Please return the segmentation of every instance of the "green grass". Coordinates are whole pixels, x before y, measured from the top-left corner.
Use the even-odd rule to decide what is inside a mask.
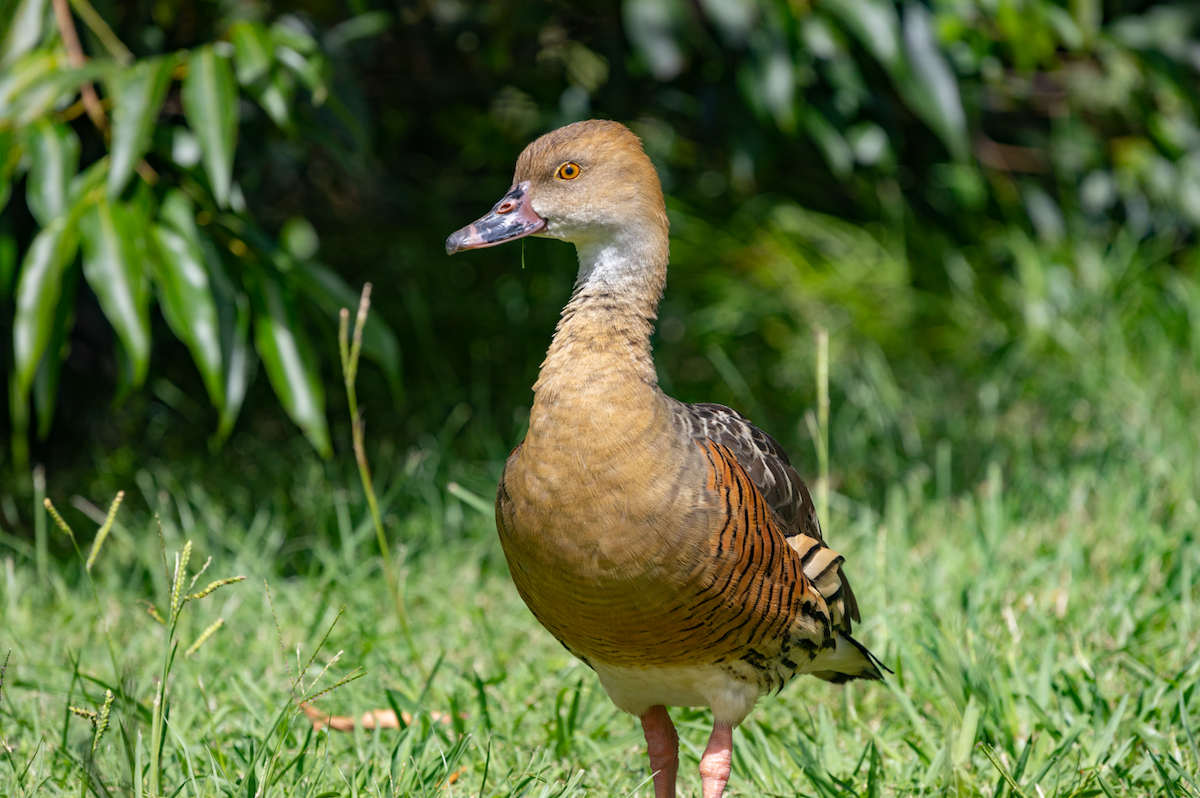
[[[406,643],[381,570],[371,518],[357,493],[327,484],[307,496],[308,528],[332,532],[298,537],[290,519],[264,504],[255,512],[238,511],[162,469],[142,476],[91,571],[94,596],[80,562],[51,563],[46,581],[38,581],[34,553],[8,537],[0,555],[0,657],[11,648],[0,700],[0,795],[130,795],[136,771],[148,788],[155,694],[167,649],[165,629],[146,612],[150,603],[165,617],[170,587],[152,509],[161,519],[167,561],[191,539],[191,573],[213,556],[199,584],[235,574],[249,577],[184,607],[175,636],[180,645],[170,665],[161,764],[164,795],[530,795],[652,795],[640,728],[608,702],[594,676],[538,626],[512,588],[489,516],[443,490],[414,462],[436,456],[412,454],[378,473],[385,522],[398,545],[414,647]],[[896,672],[883,683],[838,687],[804,678],[763,702],[736,734],[731,796],[1016,795],[1098,795],[1200,795],[1197,698],[1196,505],[1179,475],[1130,463],[1101,471],[1081,470],[1038,484],[1002,485],[1000,468],[967,494],[931,502],[917,479],[893,488],[882,515],[835,495],[829,526],[832,543],[845,554],[864,611],[861,636]],[[293,695],[317,692],[356,672],[364,675],[319,700],[321,709],[340,715],[391,707],[413,713],[407,729],[326,734],[295,713]],[[681,794],[697,794],[695,767],[710,727],[706,711],[674,709],[682,740]],[[93,754],[94,726],[67,708],[101,710],[107,689],[115,694],[110,725]],[[64,510],[86,557],[93,525],[71,508]],[[189,658],[182,652],[218,617],[225,624]],[[332,625],[299,691],[291,686]],[[488,466],[475,473],[475,492],[483,494]]]

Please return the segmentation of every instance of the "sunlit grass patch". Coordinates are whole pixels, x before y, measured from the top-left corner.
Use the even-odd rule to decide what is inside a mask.
[[[12,651],[0,698],[0,790],[9,794],[131,794],[136,782],[149,791],[155,708],[167,642],[182,642],[166,676],[170,711],[163,713],[160,790],[164,795],[652,795],[637,722],[613,708],[593,676],[535,623],[511,587],[488,515],[470,509],[465,538],[410,550],[403,575],[417,663],[400,630],[378,562],[370,553],[371,528],[348,534],[367,548],[345,558],[341,540],[312,539],[310,572],[281,579],[267,556],[274,520],[230,518],[212,497],[186,493],[164,506],[164,537],[173,552],[181,514],[225,520],[215,528],[193,522],[193,552],[214,552],[212,573],[245,572],[250,579],[195,599],[196,615],[179,612],[174,637],[147,613],[149,603],[166,619],[172,597],[199,593],[163,569],[156,525],[148,515],[126,518],[92,566],[99,604],[87,586],[83,562],[53,568],[50,585],[35,582],[33,563],[11,557],[0,603],[6,610],[0,645]],[[803,678],[762,703],[736,735],[732,795],[1017,795],[1128,795],[1197,793],[1196,655],[1194,513],[1164,514],[1154,484],[1082,471],[1033,503],[992,470],[993,478],[958,498],[919,502],[898,486],[881,515],[834,495],[830,535],[845,553],[864,608],[862,636],[896,672],[883,683],[839,688]],[[302,688],[329,665],[316,693],[363,668],[364,677],[317,701],[320,711],[348,716],[388,707],[409,720],[402,729],[328,734],[299,713],[296,678],[322,643]],[[695,768],[707,731],[707,711],[676,709],[682,741],[684,795],[699,789]],[[115,693],[109,729],[91,755],[96,729],[67,708],[101,711],[107,689]],[[332,489],[324,501],[331,516],[366,517],[364,505],[344,506]],[[179,656],[220,617],[225,625],[187,657]],[[107,649],[105,629],[112,638],[117,670]]]

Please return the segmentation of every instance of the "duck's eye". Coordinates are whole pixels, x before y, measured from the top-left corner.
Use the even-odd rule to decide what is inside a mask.
[[[579,164],[572,162],[568,162],[561,165],[556,172],[556,177],[565,180],[572,180],[576,178],[580,175],[582,170]]]

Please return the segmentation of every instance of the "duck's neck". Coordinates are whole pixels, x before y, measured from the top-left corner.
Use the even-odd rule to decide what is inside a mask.
[[[581,505],[577,534],[587,537],[588,518],[608,518],[621,513],[663,518],[665,497],[672,496],[673,474],[687,463],[674,421],[672,402],[659,390],[649,343],[666,274],[667,251],[665,222],[660,236],[615,246],[579,246],[580,272],[573,296],[566,306],[537,381],[529,427],[511,489],[539,496],[560,496],[564,502],[578,502],[581,485],[589,496],[624,502],[620,507],[599,506],[590,500]],[[635,474],[645,489],[636,501],[623,491]]]
[[[612,391],[640,393],[647,389],[653,391],[658,382],[649,344],[666,276],[668,249],[666,229],[640,234],[634,232],[577,245],[580,267],[573,295],[564,309],[535,387],[535,407],[552,400],[591,399],[598,392]]]

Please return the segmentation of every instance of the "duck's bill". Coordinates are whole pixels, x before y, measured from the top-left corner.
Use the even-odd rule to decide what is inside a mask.
[[[451,255],[459,251],[489,247],[534,234],[546,227],[546,220],[534,213],[529,197],[529,182],[525,181],[513,187],[493,208],[488,214],[449,236],[446,242],[446,252]]]

